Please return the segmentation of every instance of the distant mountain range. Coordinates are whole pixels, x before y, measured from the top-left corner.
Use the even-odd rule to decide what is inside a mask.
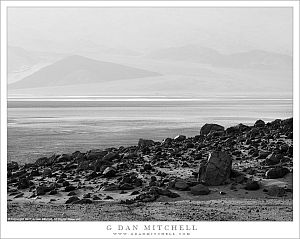
[[[287,69],[292,68],[293,60],[291,56],[277,53],[270,52],[259,50],[254,50],[246,52],[237,53],[231,54],[223,54],[213,49],[191,45],[179,47],[173,47],[161,49],[150,53],[147,56],[154,59],[163,59],[177,61],[193,62],[211,65],[217,67],[239,68],[258,69]]]
[[[65,58],[45,67],[19,81],[9,85],[9,89],[14,89],[33,88],[72,85],[98,83],[109,81],[131,79],[161,75],[155,72],[113,63],[100,61],[88,58],[82,56],[74,55]]]

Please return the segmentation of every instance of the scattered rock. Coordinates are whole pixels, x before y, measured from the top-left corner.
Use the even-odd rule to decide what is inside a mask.
[[[202,184],[199,184],[190,188],[191,192],[191,194],[196,195],[206,195],[210,193],[210,191],[208,187]]]
[[[256,181],[251,181],[247,183],[245,187],[246,190],[252,191],[259,190],[260,188],[260,186],[258,182]]]
[[[282,167],[279,167],[270,169],[266,172],[266,178],[271,179],[281,178],[283,177],[290,172],[289,169]]]
[[[206,124],[204,125],[203,125],[200,131],[200,135],[207,135],[212,132],[220,131],[224,131],[224,127],[220,125],[216,124]]]
[[[207,161],[201,161],[199,170],[198,177],[199,182],[203,182],[208,185],[216,186],[217,185],[221,185],[225,183],[229,180],[231,172],[232,160],[232,159],[226,152],[218,151],[212,151],[214,152],[210,153]]]

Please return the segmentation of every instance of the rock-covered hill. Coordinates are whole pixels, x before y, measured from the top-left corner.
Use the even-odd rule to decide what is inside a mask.
[[[33,164],[18,165],[15,161],[8,163],[8,197],[11,202],[19,199],[32,200],[47,198],[50,202],[67,203],[92,203],[104,200],[115,200],[122,203],[131,204],[138,202],[152,202],[162,196],[170,198],[181,198],[181,192],[187,192],[191,195],[207,195],[211,193],[211,187],[229,185],[230,190],[235,191],[243,190],[248,191],[262,190],[266,195],[275,196],[284,196],[292,192],[292,187],[285,185],[268,187],[268,180],[279,179],[293,172],[293,118],[283,120],[277,120],[267,123],[261,120],[256,121],[254,126],[239,125],[227,128],[214,124],[205,124],[201,129],[199,135],[190,138],[180,135],[173,139],[167,138],[162,142],[155,142],[149,139],[140,139],[137,146],[91,150],[85,153],[77,151],[71,154],[56,155],[40,158]],[[119,192],[120,197],[114,198],[110,195],[102,195],[107,192]],[[219,191],[221,195],[227,193]]]

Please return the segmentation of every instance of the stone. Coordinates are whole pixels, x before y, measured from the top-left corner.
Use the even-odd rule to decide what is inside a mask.
[[[273,168],[268,170],[265,175],[267,177],[265,178],[271,179],[275,179],[284,177],[284,176],[290,172],[288,168],[282,167],[276,167],[278,168]]]
[[[138,143],[138,147],[141,148],[150,147],[154,145],[154,141],[153,140],[149,140],[140,138]]]
[[[112,167],[108,167],[103,171],[102,175],[105,177],[114,177],[115,176],[117,171],[116,170],[116,169]]]
[[[58,193],[57,190],[51,190],[49,193],[49,195],[56,195]]]
[[[115,159],[118,159],[119,157],[119,153],[115,152],[110,152],[106,154],[103,158],[103,160],[111,161]]]
[[[88,161],[94,161],[100,159],[102,159],[107,153],[107,151],[99,150],[91,150],[87,152],[86,155],[85,155]]]
[[[67,186],[66,186],[64,190],[66,192],[68,192],[76,190],[76,187],[71,185]]]
[[[260,186],[258,182],[256,181],[251,181],[247,183],[245,187],[246,190],[252,191],[259,190],[260,188]]]
[[[206,195],[210,193],[210,191],[208,187],[202,184],[199,184],[190,188],[191,192],[191,194],[196,195]]]
[[[205,126],[204,124],[200,130],[200,135],[207,135],[211,132],[222,131],[224,131],[224,127],[220,125],[216,124],[205,124]]]
[[[187,181],[181,180],[176,180],[174,186],[175,189],[182,190],[182,191],[187,190],[189,189],[189,185],[185,182]]]
[[[57,156],[56,155],[52,155],[50,158],[44,157],[42,157],[36,160],[34,164],[38,166],[51,166],[55,161]]]
[[[43,186],[38,186],[36,189],[36,195],[38,196],[47,194],[46,193],[48,188],[47,187],[42,185]]]
[[[226,152],[220,151],[212,151],[214,152],[210,153],[207,161],[201,161],[198,176],[198,180],[199,182],[203,182],[208,185],[215,186],[224,184],[229,180],[231,172],[232,160],[232,159]]]
[[[144,166],[144,170],[147,171],[152,170],[152,168],[151,164],[145,164]]]
[[[7,166],[7,170],[10,171],[14,171],[19,169],[19,166],[17,162],[13,161],[12,161],[8,163]]]
[[[80,199],[78,197],[74,196],[71,197],[64,203],[69,204],[76,202],[76,201],[80,201]]]
[[[275,197],[281,197],[286,195],[286,190],[284,188],[276,186],[273,186],[267,189],[267,195]]]
[[[259,120],[256,121],[254,125],[254,127],[264,127],[265,126],[265,122],[264,121],[259,119]]]
[[[265,161],[265,164],[268,165],[275,165],[281,162],[282,158],[283,158],[281,154],[275,153],[271,153],[273,154],[268,155]]]
[[[52,170],[50,168],[46,168],[44,169],[42,175],[43,173],[43,176],[47,177],[51,177],[52,175]]]
[[[124,183],[125,184],[121,184],[119,187],[120,190],[129,190],[134,189],[134,186],[133,185],[128,183]]]
[[[84,199],[77,200],[71,203],[74,204],[92,204],[93,203],[91,199],[86,198],[82,198]]]
[[[25,189],[30,187],[30,181],[26,178],[23,178],[19,179],[19,180],[17,188],[20,189]]]
[[[178,135],[174,137],[174,140],[180,142],[185,140],[186,138],[186,136],[182,135]]]

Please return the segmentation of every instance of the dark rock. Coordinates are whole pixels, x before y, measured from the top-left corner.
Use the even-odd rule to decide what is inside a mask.
[[[94,171],[93,172],[89,174],[86,176],[86,180],[88,180],[88,181],[97,177],[100,176],[99,174]]]
[[[207,161],[201,161],[199,170],[198,177],[199,182],[203,182],[208,185],[216,186],[217,185],[221,185],[225,183],[229,180],[231,172],[232,160],[232,159],[226,152],[218,151],[213,151],[212,154],[211,152]]]
[[[144,166],[144,170],[147,171],[152,170],[152,168],[151,164],[145,164]]]
[[[134,189],[134,186],[133,185],[128,183],[124,183],[125,184],[121,184],[119,187],[120,190],[129,190]]]
[[[43,173],[43,176],[47,177],[51,177],[52,175],[52,170],[50,168],[46,168],[44,169],[42,175]]]
[[[112,167],[108,167],[103,171],[102,175],[106,177],[114,177],[115,176],[117,171],[116,170],[116,169]]]
[[[257,120],[254,125],[254,127],[264,127],[265,126],[265,122],[262,120]]]
[[[154,141],[152,140],[143,139],[139,139],[138,146],[140,148],[150,147],[154,145]]]
[[[48,190],[49,189],[45,186],[41,185],[42,186],[38,186],[36,189],[36,194],[37,196],[44,195],[45,195]]]
[[[102,159],[107,153],[107,151],[99,150],[91,150],[87,152],[86,155],[85,155],[88,161],[94,161],[100,159]]]
[[[283,177],[290,172],[288,168],[282,167],[276,167],[278,168],[273,168],[268,170],[266,173],[266,178],[271,179],[281,178]]]
[[[75,200],[75,201],[71,203],[73,204],[92,204],[93,203],[91,199],[85,198],[84,198],[80,200]]]
[[[76,190],[76,187],[71,185],[67,186],[66,186],[64,190],[66,192],[68,192]]]
[[[80,199],[78,197],[74,196],[71,197],[64,203],[69,204],[76,202],[76,201],[80,201]]]
[[[183,190],[181,191],[187,190],[189,189],[189,185],[185,182],[187,181],[181,180],[176,180],[175,183],[174,188],[178,189],[179,190]]]
[[[115,152],[110,152],[104,156],[103,159],[104,160],[111,161],[115,159],[118,159],[119,157],[119,153]]]
[[[260,186],[258,182],[256,181],[251,181],[247,183],[245,187],[246,190],[252,191],[259,190],[260,188]]]
[[[13,161],[12,161],[8,163],[7,166],[7,170],[10,171],[14,171],[19,169],[19,166],[17,162]]]
[[[265,161],[265,164],[268,165],[275,165],[281,162],[282,157],[283,158],[281,154],[275,153],[273,153],[269,155],[268,156]]]
[[[68,154],[63,154],[59,156],[58,157],[56,160],[56,162],[67,162],[72,160],[72,156]]]
[[[73,196],[77,195],[77,193],[73,191],[70,192],[66,195],[69,196]]]
[[[224,131],[224,127],[220,125],[216,124],[205,124],[200,130],[200,135],[207,135],[211,132],[220,131]]]
[[[108,200],[110,200],[114,198],[110,196],[107,196],[103,199]]]
[[[276,186],[271,186],[273,187],[268,188],[267,195],[277,197],[281,197],[286,195],[286,190],[284,188]]]
[[[178,136],[174,137],[174,140],[180,142],[185,140],[186,138],[186,136],[182,135],[176,135]]]
[[[190,188],[191,192],[191,194],[196,195],[206,195],[210,193],[210,191],[208,187],[202,184],[199,184]]]
[[[37,159],[35,163],[34,164],[38,166],[51,166],[55,161],[57,156],[56,155],[52,155],[50,158],[44,157]]]
[[[51,190],[49,193],[49,195],[56,195],[58,193],[57,190]]]
[[[17,188],[20,189],[25,189],[30,187],[30,181],[26,178],[20,178],[18,184]]]

